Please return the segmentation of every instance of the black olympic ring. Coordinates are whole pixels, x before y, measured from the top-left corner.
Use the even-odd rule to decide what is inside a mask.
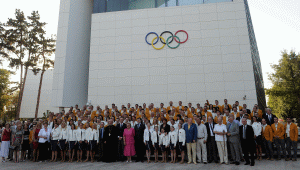
[[[162,35],[166,33],[170,33],[172,37],[172,40],[169,42],[167,43],[172,43],[174,39],[174,36],[172,32],[168,31],[163,31],[165,32],[162,32],[160,36],[162,37]],[[160,40],[162,44],[166,44],[165,41],[164,43],[160,37]]]

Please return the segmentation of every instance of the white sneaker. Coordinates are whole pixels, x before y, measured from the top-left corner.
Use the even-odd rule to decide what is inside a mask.
[[[132,163],[132,161],[129,162]]]
[[[126,162],[128,163],[130,161],[127,160]]]

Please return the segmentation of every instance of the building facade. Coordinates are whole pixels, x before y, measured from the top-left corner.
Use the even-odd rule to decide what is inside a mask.
[[[53,75],[52,106],[57,107],[69,107],[77,104],[81,107],[88,102],[103,107],[112,103],[119,105],[129,103],[133,104],[154,103],[156,107],[160,103],[167,103],[171,100],[175,102],[181,101],[185,104],[191,102],[194,106],[197,102],[202,104],[209,100],[211,104],[218,99],[222,105],[225,98],[231,104],[238,100],[242,104],[247,104],[249,108],[258,103],[261,108],[266,105],[260,60],[249,10],[247,0],[108,0],[61,0],[58,30],[57,49],[55,60],[55,67]],[[177,33],[177,38],[173,39],[171,35]],[[169,38],[167,45],[162,44]],[[164,38],[156,38],[160,35]],[[154,47],[150,44],[154,42]]]

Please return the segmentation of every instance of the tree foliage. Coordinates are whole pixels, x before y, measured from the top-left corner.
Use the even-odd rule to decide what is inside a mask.
[[[269,78],[273,85],[270,89],[266,89],[266,93],[269,97],[268,105],[278,117],[285,118],[288,116],[293,116],[291,117],[299,118],[300,106],[300,54],[296,54],[293,50],[289,54],[287,51],[283,51],[282,56],[278,64],[271,65],[275,73],[269,73]]]
[[[16,90],[17,88],[11,85],[17,84],[15,82],[11,82],[10,79],[12,72],[9,71],[4,69],[0,69],[0,119],[4,120],[5,118],[6,120],[11,118],[11,116],[15,116],[15,112],[9,112],[7,111],[12,111],[12,108],[16,108],[14,107],[15,101],[15,94],[19,95],[18,94],[18,92],[16,92]]]

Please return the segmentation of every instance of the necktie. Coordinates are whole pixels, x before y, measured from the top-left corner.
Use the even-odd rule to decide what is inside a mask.
[[[151,134],[149,129],[149,142],[151,139]]]
[[[246,139],[246,126],[244,125],[243,135],[243,139]]]
[[[157,142],[156,140],[157,144],[159,140],[158,132],[157,134]]]
[[[81,140],[82,138],[82,129],[81,131]]]
[[[230,130],[231,124],[230,122],[228,130]]]
[[[140,124],[138,124],[138,128],[140,128]]]

